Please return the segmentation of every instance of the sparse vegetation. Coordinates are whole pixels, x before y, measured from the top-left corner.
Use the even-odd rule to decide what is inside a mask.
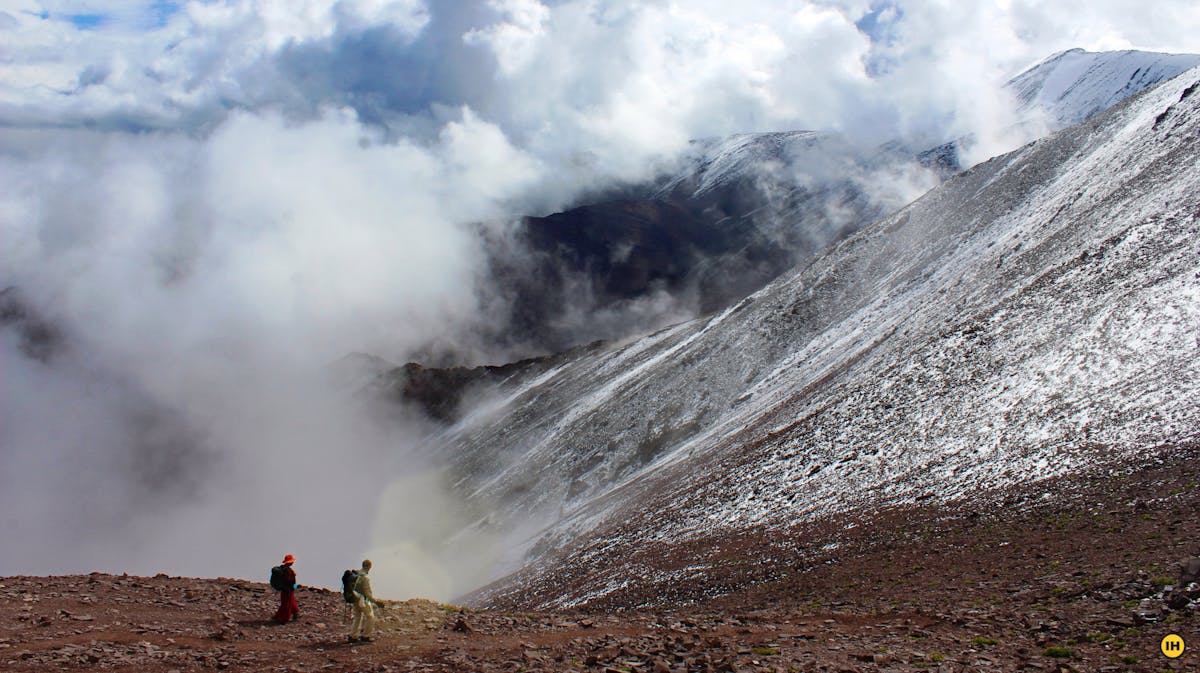
[[[1049,646],[1043,651],[1043,655],[1055,658],[1069,658],[1073,657],[1073,652],[1068,647],[1062,646]]]
[[[983,647],[988,647],[997,644],[997,640],[984,636],[977,636],[971,640],[975,645]]]
[[[779,650],[773,647],[765,646],[754,646],[751,650],[753,654],[761,656],[775,656],[779,654]]]

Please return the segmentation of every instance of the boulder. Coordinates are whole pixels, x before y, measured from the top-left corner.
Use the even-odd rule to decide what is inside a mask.
[[[1180,570],[1179,579],[1177,586],[1185,588],[1190,584],[1200,582],[1200,557],[1194,556],[1180,560]]]

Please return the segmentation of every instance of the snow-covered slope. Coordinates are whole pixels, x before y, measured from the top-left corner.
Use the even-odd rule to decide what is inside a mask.
[[[700,196],[722,186],[744,179],[747,175],[768,174],[786,169],[809,150],[829,141],[830,136],[808,131],[739,134],[725,138],[713,138],[696,141],[691,149],[693,155],[684,165],[684,170],[658,190],[658,196],[663,197],[684,189],[690,196]]]
[[[792,131],[748,134],[695,141],[676,166],[652,183],[631,187],[616,200],[585,204],[551,216],[523,220],[517,233],[518,247],[488,243],[495,282],[513,297],[510,321],[493,336],[496,342],[512,342],[518,352],[550,352],[595,339],[623,338],[695,313],[721,308],[737,301],[791,267],[881,217],[890,214],[963,168],[959,156],[982,158],[973,141],[949,142],[932,149],[906,147],[898,141],[875,146],[835,133]],[[1087,118],[1142,89],[1200,63],[1200,56],[1128,52],[1091,53],[1075,50],[1052,56],[1007,84],[1022,122],[1001,134],[1017,143]]]
[[[678,540],[751,525],[770,525],[891,502],[966,498],[985,490],[1123,461],[1149,446],[1200,439],[1200,341],[1200,145],[1200,71],[1194,70],[1106,114],[970,170],[732,308],[576,359],[506,390],[436,440],[455,467],[459,497],[489,516],[478,523],[495,531],[526,532],[524,562],[555,560],[521,583],[524,591],[574,563],[595,569],[585,588],[556,599],[568,605],[633,579],[619,567],[620,552],[654,540]]]
[[[853,178],[854,173],[914,159],[914,152],[905,152],[894,143],[878,148],[857,148],[833,134],[795,131],[737,135],[726,138],[697,141],[693,148],[694,157],[659,192],[660,196],[686,187],[697,196],[748,177],[799,178],[802,186],[809,187],[825,178]],[[1040,118],[1051,132],[1075,124],[1103,111],[1129,97],[1200,64],[1200,55],[1133,51],[1089,52],[1079,48],[1054,54],[1015,77],[1005,85],[1016,99],[1020,116]]]
[[[1200,64],[1200,54],[1169,54],[1139,51],[1089,52],[1077,48],[1054,55],[1011,80],[1007,85],[1016,95],[1022,113],[1045,115],[1052,129],[1056,130],[1080,122],[1145,89]]]

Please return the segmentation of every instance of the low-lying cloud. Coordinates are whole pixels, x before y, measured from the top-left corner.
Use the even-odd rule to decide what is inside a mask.
[[[23,543],[5,547],[4,572],[59,572],[91,569],[249,575],[247,564],[290,549],[327,574],[362,553],[379,492],[412,447],[412,427],[376,420],[332,384],[327,366],[350,351],[366,351],[397,359],[435,340],[475,353],[477,245],[464,223],[497,216],[505,196],[536,176],[536,169],[492,127],[468,114],[446,125],[434,145],[381,141],[350,112],[332,111],[320,119],[293,125],[274,115],[234,114],[209,136],[38,130],[8,133],[0,166],[6,186],[4,283],[61,333],[59,351],[41,360],[29,358],[16,330],[5,330],[6,394],[3,427],[6,529]],[[434,513],[446,504],[425,502]]]

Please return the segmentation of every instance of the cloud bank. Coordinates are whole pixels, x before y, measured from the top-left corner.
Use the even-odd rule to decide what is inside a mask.
[[[468,587],[477,568],[437,573],[436,512],[465,517],[440,499],[413,447],[417,430],[405,419],[380,419],[330,383],[326,364],[363,350],[401,362],[418,352],[447,347],[482,361],[498,355],[472,336],[494,298],[478,296],[481,251],[469,225],[551,212],[605,186],[642,180],[697,139],[754,131],[801,129],[838,131],[867,146],[897,138],[921,147],[975,133],[981,154],[1005,149],[1014,112],[999,85],[1054,51],[1070,48],[1193,51],[1200,17],[1189,2],[995,2],[963,6],[940,2],[665,2],[493,0],[489,2],[217,0],[212,2],[15,0],[0,12],[0,288],[16,288],[23,304],[62,333],[62,344],[41,359],[31,358],[11,320],[2,333],[4,385],[0,427],[0,534],[17,542],[0,550],[0,574],[104,570],[256,576],[286,550],[301,556],[301,580],[327,585],[368,548],[386,548],[421,562],[380,582],[394,595],[448,596]],[[380,522],[377,511],[411,513]]]

